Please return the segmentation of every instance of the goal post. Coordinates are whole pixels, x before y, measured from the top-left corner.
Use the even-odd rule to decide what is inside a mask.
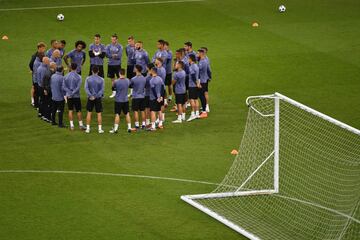
[[[279,93],[269,95],[253,96],[247,98],[246,102],[249,108],[244,134],[239,148],[239,152],[224,179],[213,192],[205,194],[187,195],[181,196],[182,200],[221,222],[249,239],[304,239],[308,238],[317,239],[356,239],[360,234],[360,216],[358,208],[360,200],[360,130],[352,127],[289,98]]]

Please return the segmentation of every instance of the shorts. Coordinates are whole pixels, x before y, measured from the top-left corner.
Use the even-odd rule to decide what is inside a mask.
[[[166,74],[165,81],[165,85],[167,86],[171,85],[172,79],[172,73],[168,73],[170,74]]]
[[[96,113],[101,113],[103,111],[102,102],[101,98],[97,98],[93,100],[88,99],[86,108],[88,112],[92,112],[95,106],[95,108]]]
[[[75,109],[76,112],[80,112],[82,108],[81,103],[81,102],[80,98],[68,98],[67,102],[68,108],[69,111],[73,111]]]
[[[161,109],[161,103],[158,102],[157,99],[153,99],[155,100],[150,100],[149,104],[150,106],[150,111],[159,112]]]
[[[134,65],[127,65],[127,78],[130,79],[134,77],[135,76],[134,69]]]
[[[134,112],[141,111],[145,111],[145,98],[133,98],[131,103],[131,107]]]
[[[103,65],[95,65],[91,64],[90,67],[89,72],[89,76],[92,75],[92,70],[93,66],[97,66],[99,68],[99,72],[98,75],[103,78],[104,78],[104,70]]]
[[[176,104],[180,104],[182,105],[186,103],[186,95],[185,93],[183,94],[175,94],[175,98]]]
[[[129,113],[129,102],[115,102],[114,106],[114,110],[115,114],[116,114],[120,115],[122,111],[124,114],[125,115]]]
[[[149,96],[145,96],[144,101],[144,107],[146,108],[150,108],[150,97]]]
[[[121,65],[108,65],[108,68],[107,77],[111,78],[115,78],[115,75],[118,79],[120,76],[120,74],[119,74],[121,67]]]
[[[194,100],[198,99],[199,95],[199,91],[197,87],[189,87],[189,99],[193,99]]]
[[[208,92],[208,82],[204,83],[201,83],[202,88],[201,89],[202,92]]]

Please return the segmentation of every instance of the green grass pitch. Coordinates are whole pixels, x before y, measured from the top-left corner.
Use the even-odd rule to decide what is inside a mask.
[[[247,96],[270,93],[277,91],[355,127],[360,129],[360,43],[360,5],[358,0],[295,0],[291,1],[267,0],[221,0],[207,0],[199,2],[151,4],[143,5],[10,11],[0,11],[0,35],[9,35],[9,41],[0,40],[0,170],[10,169],[97,172],[135,174],[206,181],[218,183],[222,180],[233,160],[230,151],[238,147],[244,127],[247,110],[244,101]],[[29,94],[31,79],[27,65],[38,41],[49,42],[52,38],[68,40],[67,52],[71,50],[75,41],[81,39],[90,44],[95,33],[100,33],[107,45],[111,33],[118,33],[121,42],[124,46],[128,34],[144,41],[144,47],[153,56],[157,39],[163,38],[169,41],[173,51],[188,40],[192,41],[196,49],[204,45],[208,47],[213,71],[213,79],[210,86],[210,101],[211,113],[208,119],[180,125],[171,125],[168,120],[175,119],[175,115],[168,113],[164,132],[126,134],[124,121],[120,126],[120,133],[116,135],[92,133],[88,136],[79,131],[72,132],[52,127],[37,119],[35,112],[30,106]],[[240,235],[181,201],[180,195],[210,192],[215,186],[204,184],[152,179],[93,175],[30,173],[0,173],[0,239],[183,239],[243,239]],[[36,7],[66,5],[97,4],[95,0],[60,1],[56,2],[39,0],[25,1],[2,0],[0,8]],[[103,127],[107,132],[113,124],[113,101],[105,98]],[[286,4],[287,12],[282,14],[276,10],[280,4]],[[65,22],[58,22],[55,18],[58,13],[65,14]],[[109,79],[106,79],[106,97],[110,94]],[[256,20],[260,25],[257,29],[250,26]],[[87,60],[83,73],[87,73],[89,65]],[[107,0],[106,3],[117,3],[119,0]],[[82,88],[83,101],[85,96]]]

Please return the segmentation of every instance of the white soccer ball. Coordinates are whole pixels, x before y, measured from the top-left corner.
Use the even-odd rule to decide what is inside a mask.
[[[64,15],[62,14],[58,14],[57,16],[57,20],[62,21],[64,20]]]
[[[282,13],[286,11],[286,7],[284,5],[280,5],[279,7],[279,11]]]

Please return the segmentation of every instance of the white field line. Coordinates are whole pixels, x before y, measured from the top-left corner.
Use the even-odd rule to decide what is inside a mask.
[[[151,179],[164,180],[173,181],[184,182],[201,184],[210,185],[218,185],[220,184],[204,181],[200,181],[188,179],[184,179],[167,177],[152,176],[144,175],[129,174],[117,173],[92,172],[74,171],[62,171],[42,170],[0,170],[0,173],[33,173],[54,174],[68,174],[89,175],[98,175],[105,176],[126,177],[138,178]]]
[[[0,9],[0,11],[17,11],[36,10],[55,9],[76,8],[82,8],[101,7],[122,6],[142,5],[163,4],[182,3],[201,2],[206,0],[169,0],[167,1],[163,1],[133,2],[114,3],[94,4],[74,5],[51,6],[35,7],[14,8],[6,8]]]
[[[116,177],[127,177],[147,179],[163,180],[172,181],[192,183],[210,185],[215,185],[217,186],[221,184],[204,181],[200,181],[188,179],[175,178],[167,177],[152,176],[144,175],[129,174],[115,173],[93,172],[73,171],[51,170],[0,170],[0,173],[31,173],[54,174],[66,174],[89,175],[111,176]],[[323,209],[329,211],[347,218],[359,224],[360,224],[360,220],[348,215],[333,209],[315,203],[309,202],[295,198],[279,195],[281,194],[274,194],[272,196],[294,201],[304,204]],[[191,198],[191,195],[186,196]]]

